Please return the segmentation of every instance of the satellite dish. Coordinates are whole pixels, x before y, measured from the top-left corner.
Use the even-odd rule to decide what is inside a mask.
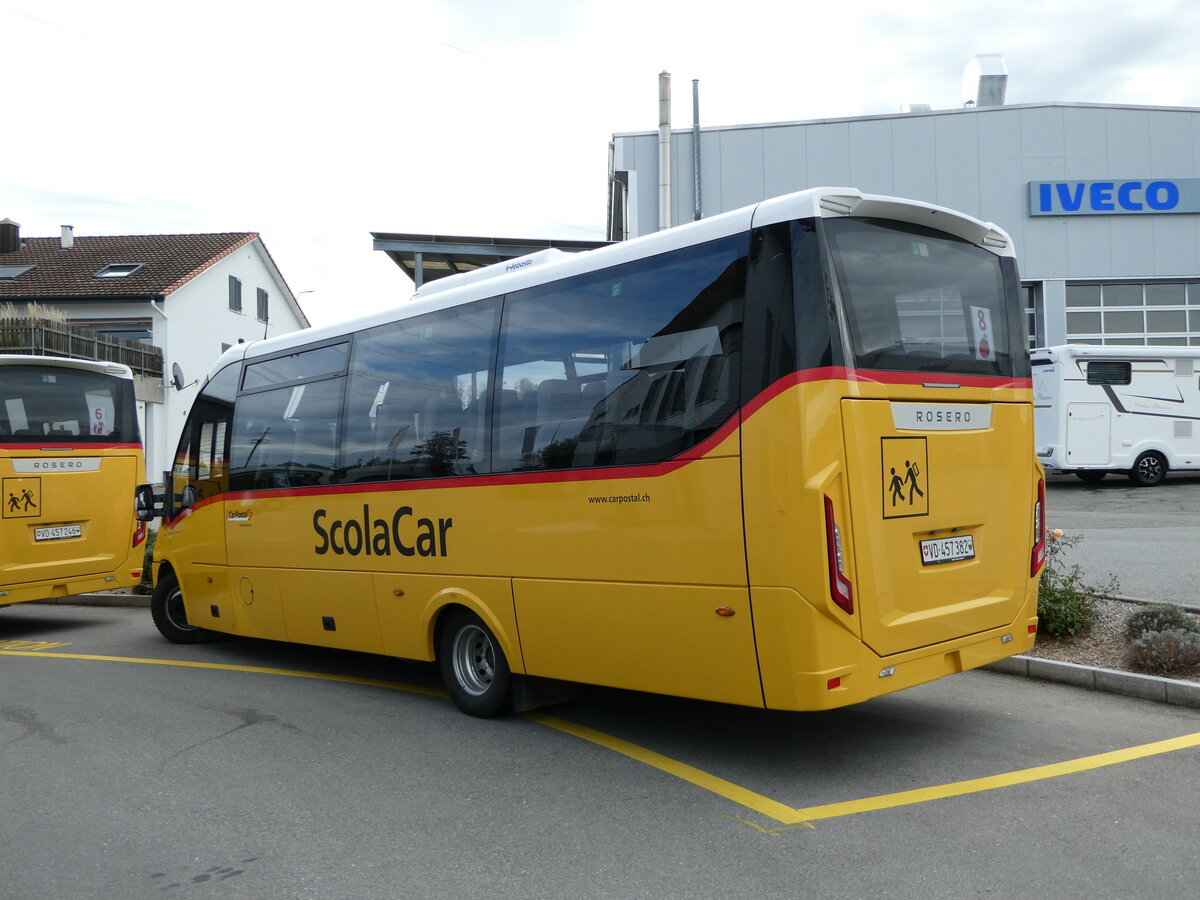
[[[184,376],[181,366],[176,362],[172,364],[172,384],[177,391],[182,390],[184,386]]]

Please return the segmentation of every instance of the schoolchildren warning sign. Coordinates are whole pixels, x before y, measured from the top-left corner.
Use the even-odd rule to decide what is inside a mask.
[[[929,515],[929,494],[927,440],[924,436],[916,437],[881,437],[881,470],[883,519]]]
[[[2,514],[3,518],[32,518],[41,516],[41,478],[4,478],[0,484],[4,502]]]

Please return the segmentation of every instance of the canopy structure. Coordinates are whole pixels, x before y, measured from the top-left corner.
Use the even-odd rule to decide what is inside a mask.
[[[604,246],[607,241],[497,238],[372,232],[374,250],[383,250],[413,281],[416,288],[435,279],[472,270],[546,249],[555,248],[567,251],[582,251]]]

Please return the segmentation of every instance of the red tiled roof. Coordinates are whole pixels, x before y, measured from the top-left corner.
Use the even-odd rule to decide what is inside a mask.
[[[236,232],[209,234],[95,236],[76,236],[72,248],[63,249],[59,238],[23,238],[21,250],[0,254],[0,266],[32,265],[36,268],[12,280],[0,280],[0,299],[33,298],[63,299],[106,296],[137,297],[170,294],[232,252],[258,238],[258,233]],[[142,264],[141,268],[129,276],[115,278],[95,278],[96,273],[112,264]]]

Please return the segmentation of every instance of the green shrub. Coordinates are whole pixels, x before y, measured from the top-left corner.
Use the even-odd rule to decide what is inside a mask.
[[[1200,633],[1182,629],[1171,629],[1163,631],[1145,631],[1129,645],[1126,654],[1127,661],[1131,668],[1150,674],[1165,676],[1186,675],[1200,670]]]
[[[1066,565],[1063,555],[1080,541],[1081,537],[1066,537],[1060,529],[1047,532],[1046,549],[1046,560],[1039,583],[1038,596],[1039,632],[1053,637],[1062,638],[1086,635],[1094,624],[1097,616],[1096,601],[1115,594],[1119,589],[1117,579],[1112,576],[1104,584],[1097,586],[1086,584],[1079,564]]]
[[[1200,632],[1200,623],[1181,608],[1170,604],[1152,604],[1140,608],[1127,617],[1125,622],[1126,638],[1134,640],[1146,632],[1162,632],[1170,630],[1178,630],[1190,632]]]

